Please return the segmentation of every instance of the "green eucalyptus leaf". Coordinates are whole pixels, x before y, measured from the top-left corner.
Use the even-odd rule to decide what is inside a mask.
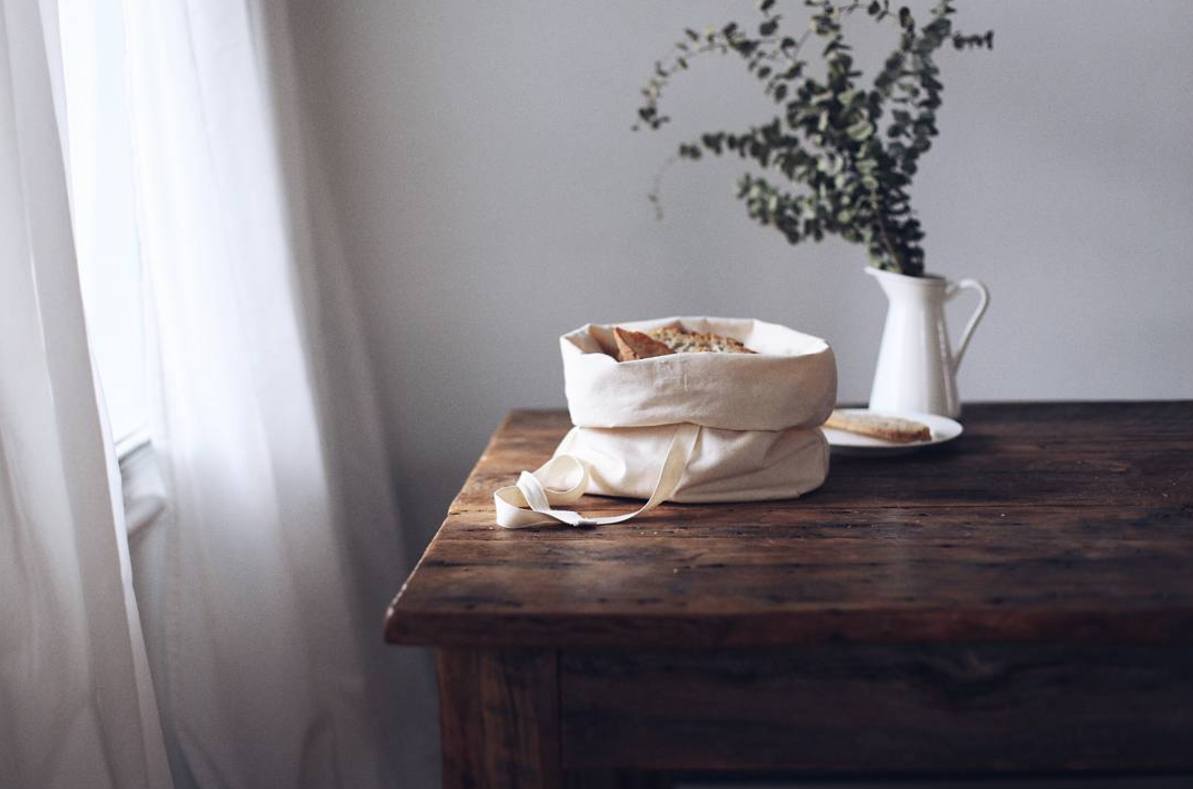
[[[867,120],[861,120],[848,127],[846,131],[849,137],[857,141],[861,141],[870,137],[875,130],[874,126]]]

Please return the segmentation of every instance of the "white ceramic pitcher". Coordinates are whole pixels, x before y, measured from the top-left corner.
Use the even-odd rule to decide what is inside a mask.
[[[871,410],[888,413],[911,411],[942,415],[955,418],[961,414],[956,384],[956,372],[975,329],[988,307],[990,294],[984,284],[974,279],[962,279],[954,283],[932,274],[917,278],[870,267],[865,271],[877,279],[888,298],[889,304],[869,406]],[[943,306],[965,289],[973,289],[979,293],[980,301],[962,333],[956,352],[951,351]]]

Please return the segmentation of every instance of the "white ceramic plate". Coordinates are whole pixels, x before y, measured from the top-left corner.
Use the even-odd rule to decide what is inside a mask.
[[[963,428],[959,423],[949,418],[936,415],[912,412],[883,412],[884,416],[900,417],[917,421],[927,426],[931,433],[931,439],[909,443],[896,443],[844,431],[824,427],[823,431],[834,453],[848,455],[897,455],[913,452],[924,447],[943,443],[954,439],[961,435]],[[868,409],[839,409],[843,414],[864,414],[869,413]]]

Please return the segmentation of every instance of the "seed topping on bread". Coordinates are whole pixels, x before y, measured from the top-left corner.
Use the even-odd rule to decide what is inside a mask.
[[[652,330],[647,334],[677,353],[721,352],[726,353],[755,353],[739,341],[733,338],[715,334],[690,331],[678,326],[668,326]]]
[[[615,327],[613,332],[617,348],[616,358],[620,361],[630,361],[680,353],[755,353],[738,340],[727,336],[690,331],[677,323],[644,332]]]

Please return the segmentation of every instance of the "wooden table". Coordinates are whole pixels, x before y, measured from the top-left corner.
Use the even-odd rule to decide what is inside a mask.
[[[826,486],[800,500],[755,504],[663,506],[638,521],[596,529],[499,530],[493,523],[492,491],[545,461],[570,424],[562,411],[515,411],[503,422],[387,616],[388,641],[437,647],[446,787],[646,786],[664,784],[663,771],[751,769],[822,774],[1093,771],[1193,772],[1193,402],[1142,403],[969,405],[961,439],[908,457],[876,459],[836,458]],[[630,502],[589,497],[580,510],[597,515],[626,511]]]

